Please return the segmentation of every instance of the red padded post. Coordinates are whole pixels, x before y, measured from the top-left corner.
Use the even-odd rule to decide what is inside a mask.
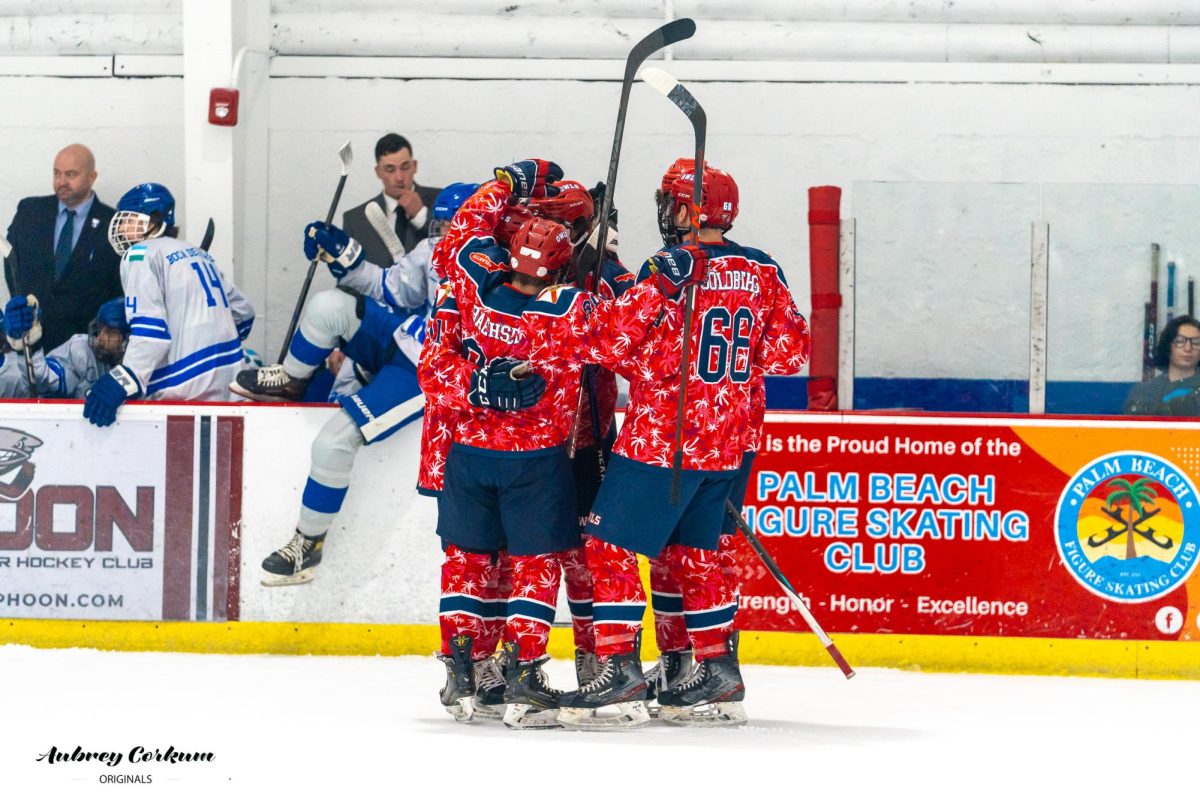
[[[841,188],[834,186],[820,186],[808,188],[809,201],[811,301],[812,312],[809,321],[812,338],[812,349],[809,367],[808,410],[837,410],[837,400],[840,296],[839,289],[839,245]]]

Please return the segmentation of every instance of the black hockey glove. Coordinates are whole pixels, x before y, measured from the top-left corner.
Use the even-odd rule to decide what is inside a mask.
[[[528,377],[518,378],[513,376],[513,370],[523,363],[513,358],[498,358],[477,369],[472,375],[468,401],[474,406],[506,411],[528,408],[536,404],[540,400],[545,389],[545,380],[535,373],[529,372]]]

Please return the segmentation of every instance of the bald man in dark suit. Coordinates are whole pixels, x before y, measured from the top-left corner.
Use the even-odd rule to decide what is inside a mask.
[[[107,232],[114,210],[100,202],[92,190],[97,174],[91,150],[80,144],[71,144],[58,153],[54,162],[53,183],[54,195],[21,199],[6,236],[13,249],[4,262],[5,279],[10,296],[34,294],[41,305],[43,333],[42,346],[48,352],[77,333],[84,333],[104,302],[123,295],[119,269],[119,258],[107,240]]]

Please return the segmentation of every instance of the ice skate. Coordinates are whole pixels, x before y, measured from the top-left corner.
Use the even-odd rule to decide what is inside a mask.
[[[474,662],[474,678],[476,689],[476,717],[480,719],[499,720],[503,718],[505,710],[504,694],[506,687],[504,672],[504,654],[496,654]]]
[[[575,652],[575,667],[577,679],[577,685],[581,686],[593,680],[600,671],[600,664],[599,659],[594,653],[590,653],[581,649],[577,648]]]
[[[239,371],[229,387],[232,392],[248,399],[264,402],[295,402],[301,400],[310,381],[308,378],[298,378],[288,375],[281,364],[277,364],[259,369],[250,369]]]
[[[717,657],[699,661],[689,676],[675,687],[666,689],[659,694],[660,711],[658,716],[665,722],[676,725],[705,727],[728,726],[744,724],[747,718],[741,702],[746,694],[735,651]]]
[[[512,729],[551,728],[560,727],[557,717],[561,692],[550,688],[541,666],[550,658],[546,656],[530,661],[518,661],[517,644],[507,641],[504,645],[506,664],[506,687],[503,698],[507,705],[503,720],[505,725]]]
[[[315,576],[315,568],[321,563],[325,534],[308,537],[297,531],[289,543],[268,556],[262,563],[263,575],[261,580],[262,586],[278,586],[302,584],[312,581]]]
[[[564,693],[559,701],[561,708],[557,720],[566,727],[590,730],[610,730],[636,727],[646,724],[650,719],[645,703],[647,683],[642,671],[639,653],[636,648],[633,652],[615,655],[599,660],[600,670],[593,680],[581,686],[578,690]]]
[[[652,718],[658,718],[660,705],[657,696],[667,689],[675,687],[687,677],[695,665],[691,650],[662,652],[657,662],[645,675],[648,685],[647,710]]]
[[[471,658],[473,643],[472,637],[467,635],[456,635],[450,639],[451,655],[438,654],[438,658],[446,666],[446,683],[440,693],[440,699],[442,704],[457,722],[470,723],[476,717],[477,705],[474,669]]]

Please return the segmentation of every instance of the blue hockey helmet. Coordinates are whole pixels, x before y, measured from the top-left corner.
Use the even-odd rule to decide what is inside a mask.
[[[117,203],[117,210],[109,224],[108,238],[117,253],[122,255],[133,245],[145,239],[162,235],[167,229],[175,224],[174,212],[175,199],[166,187],[157,183],[143,183],[135,186],[125,193]]]
[[[130,327],[126,317],[124,297],[118,297],[101,304],[96,316],[88,325],[89,344],[99,360],[106,364],[115,365],[120,363],[124,354],[130,333]]]
[[[442,236],[449,228],[449,222],[465,201],[477,191],[481,184],[467,183],[454,183],[444,188],[437,197],[432,209],[430,229],[430,236],[437,237]]]
[[[117,210],[137,212],[148,215],[157,214],[168,225],[174,225],[174,219],[175,199],[169,190],[161,184],[155,183],[143,183],[135,186],[125,193],[117,203]]]

